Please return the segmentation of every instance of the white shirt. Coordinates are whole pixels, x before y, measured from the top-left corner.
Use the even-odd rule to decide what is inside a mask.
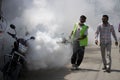
[[[74,41],[75,40],[77,39],[80,38],[80,31],[82,28],[83,27],[79,25],[77,28],[75,35]],[[84,35],[88,35],[88,30],[86,30],[84,34]]]

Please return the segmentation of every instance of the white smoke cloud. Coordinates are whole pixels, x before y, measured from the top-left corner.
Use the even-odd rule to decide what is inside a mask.
[[[30,65],[28,65],[30,69],[34,69],[45,68],[62,67],[68,63],[69,63],[70,58],[72,50],[70,45],[66,45],[66,46],[63,44],[59,44],[55,42],[60,41],[60,38],[52,38],[52,37],[47,34],[49,33],[37,32],[35,43],[30,44],[31,48],[29,51],[29,53],[27,57],[28,63]]]
[[[104,7],[104,11],[112,11],[113,10],[115,5],[113,0],[108,0],[110,1],[104,0],[105,1],[101,0],[98,0],[98,3],[103,6],[101,6],[102,10]]]
[[[30,43],[30,48],[29,53],[27,56],[28,61],[28,65],[30,69],[35,69],[46,68],[59,67],[63,66],[68,63],[70,62],[70,58],[71,56],[72,50],[70,45],[61,45],[56,43],[56,41],[58,41],[61,39],[60,36],[61,33],[64,33],[63,37],[68,37],[71,32],[71,31],[73,28],[74,23],[78,22],[79,20],[80,15],[86,15],[87,17],[87,21],[86,23],[89,27],[89,44],[94,44],[94,34],[97,26],[101,21],[101,16],[104,14],[108,14],[110,17],[110,22],[112,22],[114,24],[118,24],[120,20],[120,16],[118,16],[118,14],[120,11],[116,6],[118,2],[114,2],[113,0],[106,1],[108,0],[58,0],[20,0],[22,1],[16,0],[9,0],[11,1],[6,0],[4,1],[5,3],[3,4],[9,4],[7,5],[2,6],[5,7],[3,11],[7,17],[9,21],[9,23],[15,23],[20,29],[22,28],[23,33],[20,32],[18,28],[18,32],[21,34],[23,34],[26,30],[23,29],[25,29],[25,26],[29,32],[36,37],[36,40]],[[8,15],[7,9],[10,13]],[[116,20],[117,18],[117,22]]]
[[[61,67],[66,65],[70,60],[72,50],[70,45],[60,45],[56,42],[60,40],[59,35],[61,33],[57,33],[58,35],[55,34],[57,30],[60,26],[58,20],[57,22],[56,16],[54,12],[48,8],[47,7],[47,2],[43,1],[44,0],[39,1],[37,0],[33,0],[33,6],[29,8],[24,10],[22,17],[24,18],[25,23],[29,24],[28,28],[30,32],[34,33],[36,39],[33,46],[33,44],[32,44],[27,56],[28,63],[28,67],[31,69],[48,68],[57,67]],[[29,14],[30,13],[32,14]]]

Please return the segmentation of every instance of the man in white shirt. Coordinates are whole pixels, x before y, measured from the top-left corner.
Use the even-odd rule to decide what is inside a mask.
[[[96,33],[95,39],[96,37],[95,42],[98,46],[98,35],[101,35],[99,36],[100,38],[100,46],[101,54],[103,62],[103,67],[104,65],[103,69],[110,73],[111,71],[112,60],[111,55],[111,51],[112,41],[111,34],[115,40],[115,44],[117,47],[118,43],[117,38],[113,25],[112,25],[108,22],[109,18],[109,16],[107,15],[103,15],[102,18],[102,23],[98,26],[95,35]]]

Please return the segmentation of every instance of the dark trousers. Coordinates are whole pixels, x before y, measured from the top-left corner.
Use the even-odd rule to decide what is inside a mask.
[[[80,65],[82,61],[84,56],[85,46],[79,46],[79,42],[73,42],[73,54],[71,58],[71,64],[76,64],[78,67]]]

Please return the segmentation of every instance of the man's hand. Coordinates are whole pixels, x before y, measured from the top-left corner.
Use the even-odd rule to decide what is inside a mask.
[[[69,39],[71,39],[73,32],[74,31],[72,31],[69,37]]]
[[[82,36],[76,40],[78,40],[78,41],[86,38],[87,36],[88,35],[84,35]]]
[[[115,42],[115,45],[118,46],[118,42]]]
[[[95,40],[95,44],[98,45],[98,40]]]

